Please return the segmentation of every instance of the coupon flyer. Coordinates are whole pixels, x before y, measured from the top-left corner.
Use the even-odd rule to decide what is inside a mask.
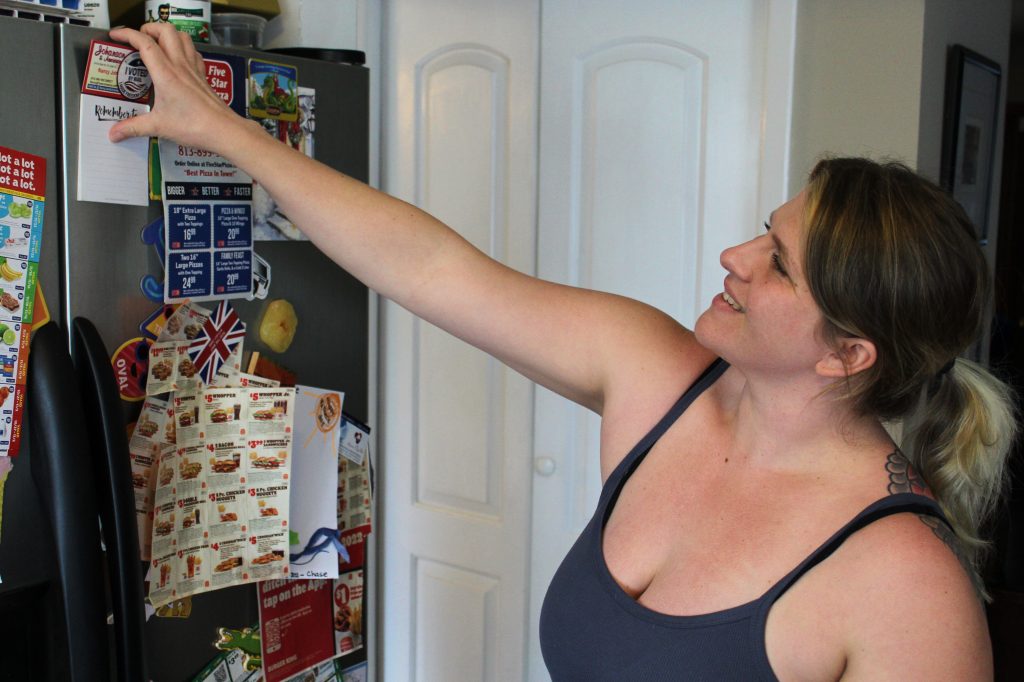
[[[338,473],[337,482],[337,526],[341,533],[341,541],[350,555],[350,559],[347,563],[339,557],[340,570],[347,571],[364,565],[367,539],[372,530],[372,487],[369,452],[369,427],[346,414],[342,418],[342,430],[337,460]]]
[[[139,539],[140,557],[143,561],[150,561],[151,555],[152,521],[155,488],[155,475],[157,463],[171,455],[176,447],[175,422],[173,418],[173,411],[165,400],[150,395],[144,402],[129,443],[133,488],[135,498],[137,526]]]
[[[161,139],[159,145],[163,191],[165,238],[165,268],[164,301],[173,302],[189,299],[196,301],[245,297],[252,291],[252,180],[248,175],[222,157],[211,152]]]
[[[0,146],[0,456],[15,456],[20,448],[21,424],[25,393],[31,323],[33,319],[45,200],[46,160],[41,157]]]
[[[176,448],[160,457],[156,476],[151,557],[150,603],[157,607],[181,597],[228,586],[288,576],[290,466],[295,393],[293,388],[209,388],[195,393],[175,392],[172,401]]]

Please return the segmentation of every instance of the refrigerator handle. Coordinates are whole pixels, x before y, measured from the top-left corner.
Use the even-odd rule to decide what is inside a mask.
[[[57,573],[63,600],[67,657],[72,681],[109,681],[109,662],[104,600],[103,563],[93,475],[89,462],[85,420],[79,405],[75,375],[63,333],[56,323],[47,323],[34,332],[31,344],[27,391],[27,416],[31,437],[30,468],[52,530],[58,562]]]
[[[149,679],[145,669],[144,596],[136,517],[136,509],[128,443],[119,394],[108,354],[95,326],[86,318],[78,317],[73,320],[72,356],[77,372],[93,459],[93,468],[99,494],[99,507],[109,561],[110,586],[114,616],[115,654],[119,680],[132,681]]]

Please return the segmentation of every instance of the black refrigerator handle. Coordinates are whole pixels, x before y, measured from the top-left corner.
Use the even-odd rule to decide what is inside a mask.
[[[57,573],[62,594],[68,660],[71,677],[75,682],[109,680],[108,642],[104,603],[103,563],[95,491],[84,418],[78,396],[76,379],[63,332],[55,323],[47,323],[33,333],[29,358],[27,399],[28,426],[31,437],[30,468],[53,532],[58,563]]]
[[[107,352],[96,328],[87,318],[78,317],[73,320],[72,356],[77,372],[94,461],[93,468],[99,492],[99,505],[108,557],[108,570],[114,618],[115,652],[119,680],[130,681],[149,679],[145,669],[143,586],[129,448],[118,389]]]

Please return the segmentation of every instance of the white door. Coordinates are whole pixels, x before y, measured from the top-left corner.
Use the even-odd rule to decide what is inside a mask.
[[[769,211],[784,200],[795,0],[515,0],[391,0],[384,12],[384,159],[381,182],[386,190],[432,211],[480,247],[513,267],[554,280],[623,293],[657,305],[689,325],[721,284],[718,252],[753,235]],[[385,680],[546,680],[537,640],[537,616],[550,576],[592,512],[598,490],[597,423],[592,417],[419,321],[389,303],[383,307],[382,539],[382,661]]]
[[[516,680],[524,677],[530,508],[532,387],[529,382],[483,354],[413,317],[390,302],[382,306],[384,408],[380,463],[382,582],[381,600],[383,680]],[[535,255],[537,0],[391,0],[384,11],[383,148],[382,188],[435,214],[488,254],[519,270],[533,272]]]
[[[538,275],[543,278],[627,295],[655,305],[690,327],[713,295],[721,290],[724,273],[717,259],[722,249],[752,237],[770,210],[783,201],[786,172],[787,125],[795,3],[736,0],[622,2],[615,0],[542,1]],[[535,408],[535,470],[531,551],[529,665],[530,680],[546,679],[537,633],[539,611],[550,577],[594,511],[599,491],[598,417],[538,387]]]

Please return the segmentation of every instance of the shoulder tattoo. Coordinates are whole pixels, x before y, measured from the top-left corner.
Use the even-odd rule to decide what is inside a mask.
[[[980,576],[971,563],[959,539],[946,523],[935,517],[919,513],[918,518],[931,529],[934,534],[947,545],[956,557],[971,581],[976,593],[980,596],[985,594],[984,584]]]
[[[906,456],[897,449],[887,457],[886,465],[889,481],[888,492],[893,495],[901,493],[925,493],[929,490],[923,478],[913,467]],[[926,514],[918,514],[918,518],[931,529],[934,535],[948,547],[957,559],[970,579],[977,595],[984,595],[984,586],[960,540],[952,529],[940,519]]]
[[[913,467],[905,455],[897,449],[888,455],[886,463],[886,468],[889,477],[888,490],[889,494],[910,493],[926,493],[928,489],[924,480]]]

